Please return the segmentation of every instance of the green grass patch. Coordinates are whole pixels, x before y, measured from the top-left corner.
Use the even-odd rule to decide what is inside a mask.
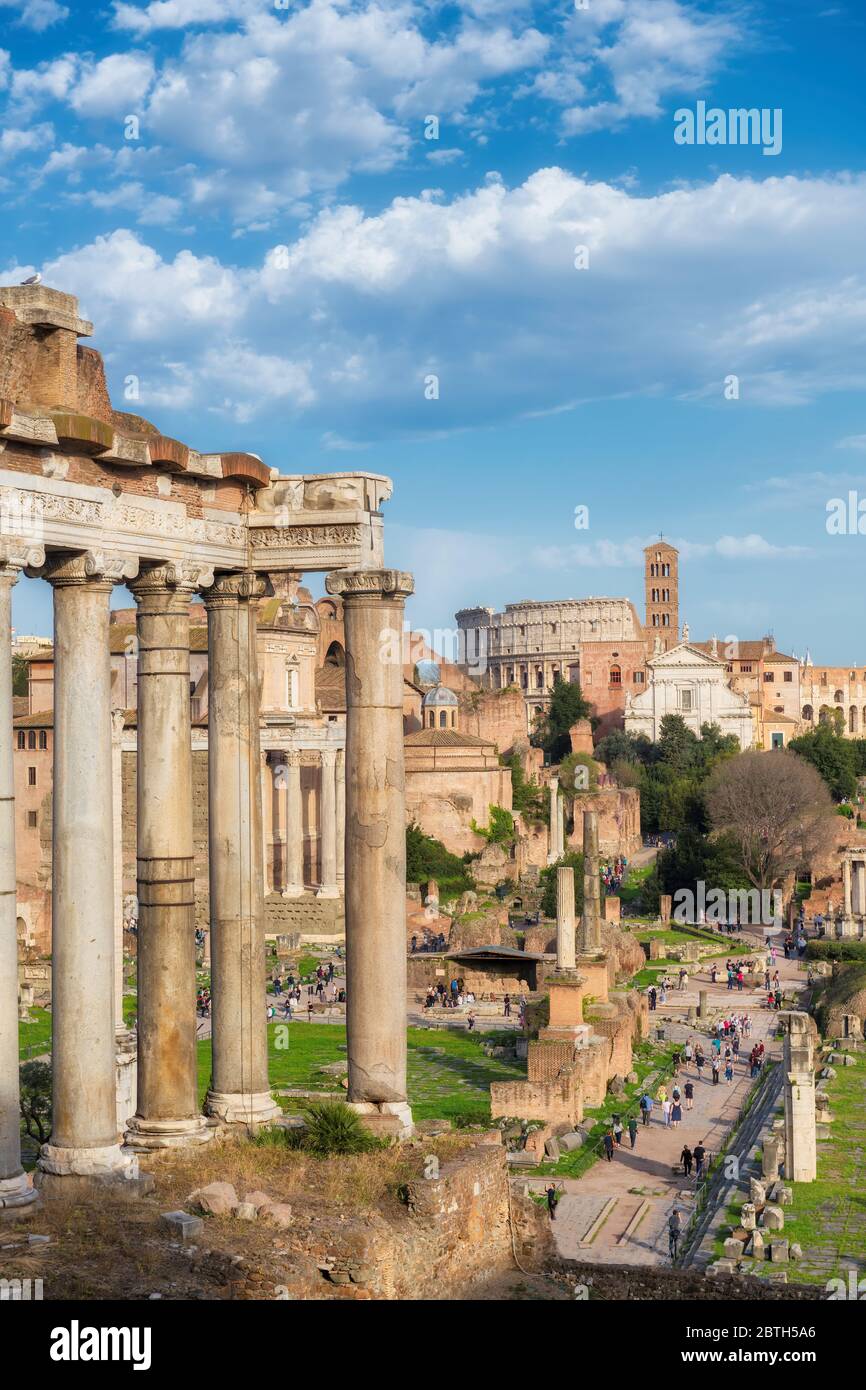
[[[21,1062],[51,1051],[51,1013],[43,1008],[34,1007],[29,1010],[32,1022],[28,1023],[19,1022],[19,1055]]]
[[[526,1067],[487,1056],[481,1043],[496,1043],[505,1038],[495,1034],[473,1035],[461,1030],[411,1028],[407,1029],[409,1098],[415,1120],[442,1118],[453,1122],[486,1124],[490,1122],[489,1086],[492,1082],[525,1079]],[[341,1092],[340,1078],[318,1070],[323,1066],[346,1058],[346,1034],[344,1025],[295,1023],[269,1025],[269,1067],[271,1087],[275,1089],[300,1089],[321,1091],[324,1096]],[[209,1038],[198,1043],[198,1074],[200,1095],[203,1100],[211,1072],[211,1048]],[[303,1108],[283,1097],[285,1109]],[[278,1048],[275,1042],[288,1036],[288,1048]]]

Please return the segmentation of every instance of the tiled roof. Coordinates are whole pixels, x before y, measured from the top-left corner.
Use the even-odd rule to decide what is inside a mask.
[[[423,729],[405,736],[404,745],[412,747],[493,747],[493,741],[462,733],[456,730],[438,729]]]

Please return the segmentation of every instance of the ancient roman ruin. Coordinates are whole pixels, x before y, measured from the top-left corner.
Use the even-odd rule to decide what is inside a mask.
[[[402,710],[402,611],[412,577],[385,568],[381,506],[391,491],[387,478],[365,473],[280,477],[248,453],[203,454],[110,405],[99,354],[77,344],[93,327],[79,317],[76,298],[39,284],[0,290],[0,327],[5,338],[0,413],[0,504],[6,524],[0,589],[3,669],[10,670],[10,589],[22,573],[46,577],[54,592],[53,1003],[54,1131],[39,1160],[39,1187],[46,1195],[82,1183],[135,1179],[140,1152],[207,1142],[216,1123],[253,1125],[272,1116],[264,1017],[260,1008],[264,880],[255,606],[269,591],[269,574],[321,571],[345,608],[347,691],[344,810],[336,789],[337,748],[325,750],[326,893],[336,889],[338,821],[345,813],[346,935],[354,978],[393,980],[401,1011],[349,1015],[349,1102],[408,1129],[401,977],[405,973]],[[116,1098],[116,883],[108,627],[110,592],[119,583],[129,584],[137,609],[138,732],[137,805],[139,1022],[135,1111],[119,1133]],[[213,993],[213,1083],[203,1116],[196,1101],[190,711],[189,600],[201,593],[207,613],[210,720],[209,787]],[[17,1105],[15,852],[8,751],[4,754],[3,929],[0,1179],[4,1204],[35,1199],[21,1171]],[[8,681],[2,714],[12,735]],[[288,814],[293,806],[292,773],[286,773]]]

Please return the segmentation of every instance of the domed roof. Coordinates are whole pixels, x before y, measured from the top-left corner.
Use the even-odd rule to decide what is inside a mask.
[[[442,706],[455,707],[459,704],[455,693],[443,685],[439,684],[425,694],[422,703],[423,708],[438,707]]]

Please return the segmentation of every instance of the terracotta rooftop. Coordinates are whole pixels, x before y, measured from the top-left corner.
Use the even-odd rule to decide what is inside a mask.
[[[404,745],[411,747],[493,747],[493,741],[475,736],[462,733],[456,730],[440,729],[423,729],[405,736]]]

